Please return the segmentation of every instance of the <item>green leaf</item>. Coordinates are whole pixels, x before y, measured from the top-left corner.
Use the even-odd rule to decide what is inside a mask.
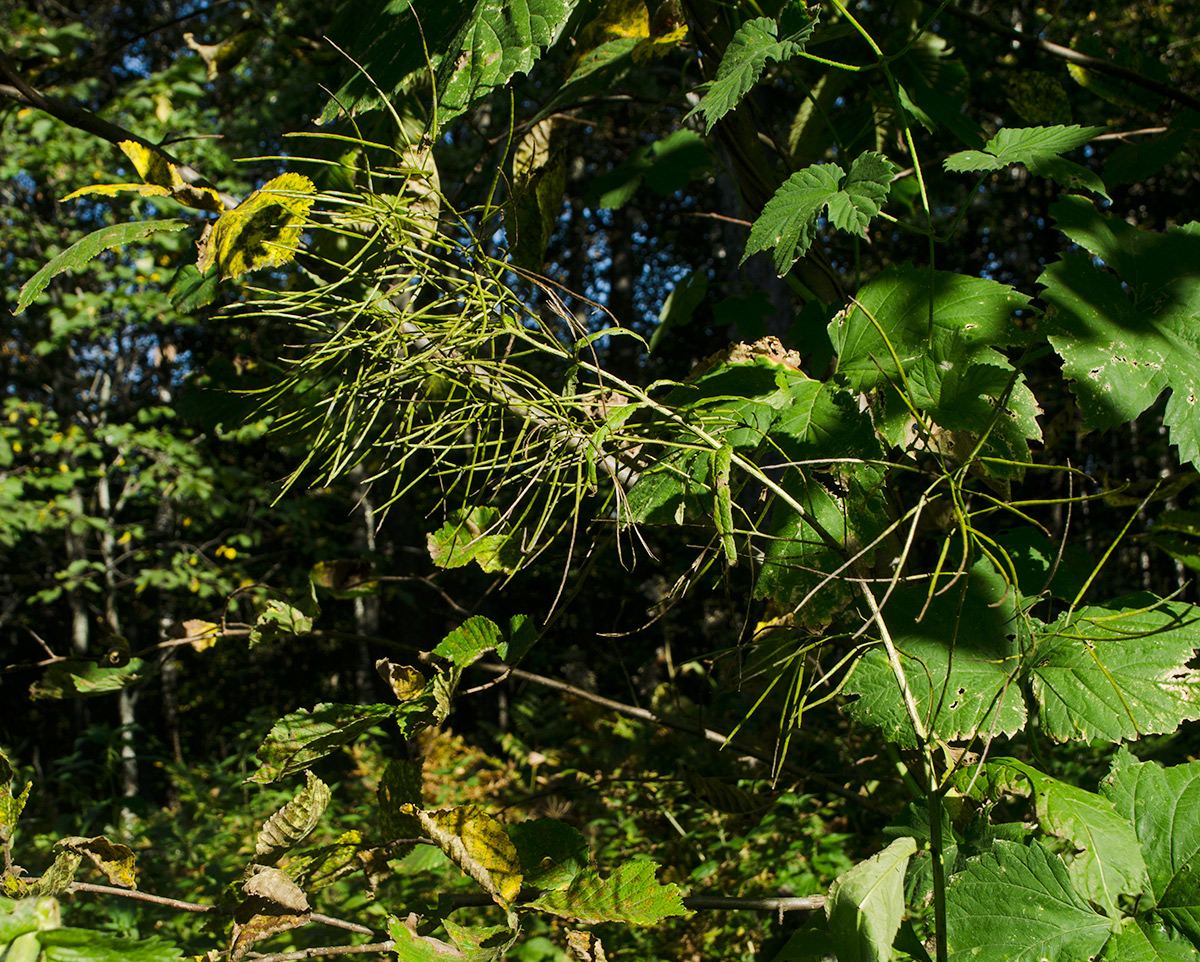
[[[433,653],[448,659],[460,668],[465,668],[477,660],[488,651],[495,650],[503,643],[499,628],[491,621],[485,617],[476,615],[470,618],[459,627],[450,633],[434,648]]]
[[[983,774],[989,783],[1011,782],[1015,779],[1026,781],[1034,793],[1038,820],[1045,832],[1067,840],[1080,851],[1068,867],[1075,890],[1091,901],[1103,906],[1114,921],[1122,916],[1117,900],[1122,895],[1138,896],[1147,884],[1146,865],[1131,821],[1117,813],[1115,805],[1109,799],[1053,778],[1015,759],[997,758],[987,764]]]
[[[679,889],[673,884],[659,884],[655,878],[657,866],[648,860],[634,860],[621,865],[608,879],[602,879],[594,868],[581,873],[564,889],[546,893],[529,907],[585,924],[610,921],[641,925],[655,924],[665,918],[690,914],[683,905]]]
[[[439,97],[437,120],[439,125],[444,125],[464,112],[474,100],[506,82],[518,73],[527,72],[540,57],[542,52],[554,39],[576,5],[577,0],[477,0],[469,18],[461,27],[447,50],[438,71],[437,86]]]
[[[839,876],[830,888],[826,906],[829,928],[836,949],[839,962],[885,962],[892,957],[892,945],[904,914],[904,875],[910,858],[918,849],[912,837],[902,837],[893,841],[887,848]]]
[[[405,811],[405,805],[422,806],[422,766],[420,762],[406,759],[389,759],[381,777],[377,792],[380,826],[385,842],[400,838],[417,838],[420,834],[420,824],[414,816]],[[411,846],[396,852],[392,857],[401,858],[411,850]]]
[[[132,939],[93,929],[59,928],[39,933],[43,962],[175,962],[183,957],[175,944],[152,936],[145,939]]]
[[[1013,591],[986,559],[980,559],[956,587],[932,598],[926,608],[929,586],[898,586],[883,611],[919,712],[929,730],[945,741],[965,740],[994,733],[1013,734],[1025,725],[1026,709],[1015,681],[1018,661],[1018,615]],[[860,697],[846,707],[857,720],[881,730],[885,737],[911,749],[919,746],[886,655],[880,648],[873,648],[857,663],[844,689]]]
[[[1006,364],[992,349],[1018,345],[1028,340],[1028,334],[1014,322],[1014,313],[1029,306],[1030,297],[993,280],[905,265],[882,272],[865,285],[850,308],[836,316],[827,329],[837,355],[837,372],[853,391],[868,391],[886,383],[899,383],[901,379],[893,357],[893,351],[906,375],[937,347],[943,360],[956,364],[977,360]]]
[[[809,13],[803,0],[790,0],[779,22],[766,17],[753,19],[741,25],[730,40],[722,57],[715,79],[700,102],[689,115],[699,112],[703,113],[707,127],[711,129],[718,120],[735,107],[759,79],[768,61],[784,62],[801,52],[816,26],[818,17]],[[779,36],[781,26],[785,32]]]
[[[0,847],[8,844],[12,841],[13,830],[25,807],[32,787],[32,781],[27,783],[17,796],[12,793],[12,784],[14,773],[9,760],[2,750],[0,750]],[[0,938],[0,942],[6,941]]]
[[[122,667],[100,667],[95,662],[83,661],[68,661],[56,663],[48,667],[42,678],[30,686],[30,697],[35,700],[98,696],[123,689],[139,682],[144,677],[145,661],[135,658]]]
[[[704,301],[707,295],[707,273],[701,269],[692,272],[675,285],[665,299],[658,320],[658,324],[649,342],[649,349],[652,353],[659,345],[669,330],[685,326],[690,323],[696,310]]]
[[[0,898],[0,948],[27,933],[59,927],[59,902],[51,897],[41,897],[16,900]]]
[[[111,226],[92,232],[52,259],[21,287],[13,314],[20,314],[46,287],[55,276],[68,270],[79,270],[101,253],[112,248],[133,243],[160,231],[177,231],[189,226],[184,220],[162,220],[130,222]]]
[[[1105,429],[1136,418],[1166,390],[1171,391],[1163,417],[1182,461],[1200,463],[1200,419],[1195,415],[1195,399],[1200,396],[1200,277],[1193,268],[1200,254],[1200,222],[1159,233],[1139,230],[1120,219],[1100,215],[1086,199],[1066,196],[1050,207],[1059,229],[1093,256],[1100,258],[1117,275],[1096,266],[1090,256],[1070,251],[1044,271],[1038,282],[1047,286],[1042,298],[1054,308],[1050,341],[1063,360],[1064,372],[1070,379],[1088,428]]]
[[[431,559],[440,568],[464,567],[474,561],[486,572],[501,571],[512,574],[522,561],[520,549],[499,510],[491,507],[475,507],[458,511],[437,531],[427,535],[427,544]]]
[[[1200,718],[1200,671],[1184,667],[1200,644],[1200,609],[1186,604],[1161,601],[1150,594],[1124,598],[1101,607],[1084,607],[1035,632],[1029,657],[1031,690],[1039,705],[1043,732],[1057,742],[1086,741],[1100,737],[1112,742],[1153,733],[1173,731],[1185,720]]]
[[[776,270],[782,277],[796,260],[805,255],[817,236],[818,219],[828,207],[828,220],[832,226],[863,236],[871,219],[878,214],[888,195],[891,179],[898,168],[880,154],[868,151],[856,157],[847,173],[835,164],[812,165],[790,176],[767,203],[752,227],[741,262],[757,251],[773,249],[773,260]]]
[[[255,858],[265,862],[273,861],[289,850],[302,843],[315,828],[330,801],[331,795],[329,787],[310,771],[306,771],[307,786],[299,792],[277,812],[270,817],[260,830],[256,839]]]
[[[262,765],[248,780],[262,784],[267,784],[308,768],[313,762],[352,742],[370,728],[395,715],[397,711],[396,706],[376,705],[320,704],[312,710],[301,709],[278,720],[256,753]]]
[[[1148,919],[1123,918],[1119,930],[1114,934],[1105,947],[1103,959],[1107,962],[1197,962],[1200,958],[1200,951],[1187,940],[1178,934],[1167,930],[1162,924]]]
[[[295,607],[279,600],[270,600],[251,628],[248,641],[251,648],[263,643],[269,643],[283,639],[307,634],[312,631],[313,619]]]
[[[1155,137],[1137,137],[1119,147],[1107,158],[1104,168],[1104,181],[1110,185],[1131,184],[1146,180],[1171,162],[1187,145],[1196,132],[1196,128],[1200,115],[1191,110],[1186,110],[1175,119],[1165,133]]]
[[[508,831],[519,856],[526,884],[547,891],[564,889],[591,866],[591,858],[586,840],[575,828],[557,819],[539,818],[511,825]]]
[[[990,851],[968,862],[966,869],[951,878],[947,887],[947,944],[952,958],[970,958],[976,962],[1073,962],[1097,956],[1110,934],[1110,921],[1093,910],[1074,889],[1067,869],[1060,858],[1035,841],[1028,846],[997,840]]]
[[[945,169],[954,172],[967,172],[997,170],[1015,163],[1024,164],[1032,174],[1046,177],[1067,188],[1081,186],[1110,200],[1101,179],[1086,168],[1063,159],[1060,154],[1083,145],[1105,130],[1100,127],[1083,127],[1076,125],[1058,125],[1048,127],[1004,128],[988,141],[982,150],[968,150],[950,155],[945,162]]]
[[[1164,768],[1153,762],[1140,763],[1123,747],[1116,755],[1112,771],[1101,783],[1101,792],[1113,801],[1119,814],[1131,820],[1142,848],[1157,913],[1196,943],[1200,943],[1200,820],[1195,817],[1200,808],[1200,761]]]

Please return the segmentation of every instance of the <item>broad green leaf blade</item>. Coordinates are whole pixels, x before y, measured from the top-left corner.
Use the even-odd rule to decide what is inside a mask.
[[[256,839],[255,858],[261,861],[273,861],[286,852],[302,843],[315,828],[330,801],[331,793],[327,785],[310,771],[306,771],[307,786],[299,792],[277,812],[270,817],[260,830]]]
[[[251,648],[258,645],[307,634],[312,631],[313,619],[299,609],[280,600],[273,599],[268,602],[250,630],[248,641]]]
[[[1121,920],[1120,929],[1114,934],[1105,947],[1103,958],[1105,962],[1199,962],[1200,951],[1185,938],[1177,933],[1169,931],[1160,923],[1147,919],[1127,918]]]
[[[716,77],[701,101],[693,111],[702,113],[710,131],[720,118],[733,109],[758,81],[768,61],[786,61],[803,50],[817,23],[817,17],[808,15],[805,3],[791,0],[784,15],[782,24],[765,17],[750,20],[738,27],[728,44],[721,60]],[[782,25],[784,36],[778,36]]]
[[[902,837],[893,841],[886,849],[842,874],[831,886],[826,904],[830,933],[836,948],[839,962],[885,962],[892,957],[892,945],[904,914],[904,877],[910,857],[917,851],[916,841],[910,837]]]
[[[1060,355],[1088,427],[1104,429],[1137,417],[1167,389],[1171,391],[1163,418],[1182,461],[1200,463],[1200,417],[1196,416],[1195,398],[1200,397],[1200,279],[1194,267],[1200,255],[1200,222],[1159,233],[1139,230],[1121,220],[1101,215],[1084,198],[1066,197],[1050,208],[1060,230],[1116,272],[1116,278],[1079,252],[1069,252],[1043,272],[1038,282],[1047,286],[1042,298],[1054,308],[1050,341]]]
[[[54,277],[66,271],[79,270],[95,257],[107,250],[139,241],[159,231],[178,231],[189,225],[183,220],[160,220],[118,224],[92,232],[52,259],[21,287],[13,314],[20,314],[46,287]]]
[[[1200,945],[1200,820],[1195,816],[1200,810],[1200,761],[1164,768],[1152,762],[1140,763],[1123,747],[1114,760],[1113,770],[1101,784],[1101,792],[1113,801],[1119,814],[1131,820],[1142,847],[1157,913],[1195,942]]]
[[[517,931],[504,926],[464,927],[446,918],[443,923],[454,944],[429,936],[421,936],[416,932],[415,916],[405,921],[389,916],[387,929],[395,944],[393,948],[399,962],[444,962],[448,959],[455,959],[461,962],[495,962],[503,958],[517,936]]]
[[[1067,868],[1060,858],[1035,841],[1027,846],[997,839],[991,851],[969,861],[965,870],[953,876],[947,887],[947,942],[951,958],[979,962],[1073,962],[1097,956],[1110,934],[1110,920],[1094,911],[1073,888]]]
[[[406,810],[406,806],[420,807],[422,803],[422,762],[405,759],[390,759],[386,765],[377,790],[380,826],[385,842],[400,838],[417,838],[420,833],[420,825],[416,818]],[[399,859],[411,849],[407,848],[392,856]]]
[[[983,775],[988,782],[995,784],[1017,778],[1025,780],[1034,793],[1038,820],[1044,832],[1068,840],[1080,851],[1070,864],[1069,871],[1075,889],[1086,898],[1104,907],[1113,920],[1121,917],[1118,899],[1121,895],[1138,896],[1147,885],[1146,865],[1131,821],[1118,813],[1108,798],[1055,779],[1015,759],[997,758],[987,764]]]
[[[428,812],[415,807],[412,811],[425,832],[444,853],[503,907],[508,909],[519,894],[523,879],[520,862],[516,849],[502,824],[477,805],[469,805],[451,809]]]
[[[1181,603],[1165,602],[1146,594],[1121,599],[1103,607],[1084,607],[1035,632],[1029,661],[1031,690],[1039,705],[1043,732],[1058,742],[1101,738],[1114,742],[1147,734],[1173,731],[1185,720],[1200,718],[1200,671],[1184,667],[1200,644],[1200,609]]]
[[[270,180],[235,208],[222,214],[200,241],[197,268],[203,275],[215,267],[221,278],[235,277],[256,269],[286,264],[294,259],[308,214],[316,198],[316,187],[308,177],[296,173],[286,173]]]
[[[518,852],[526,884],[547,891],[564,889],[592,865],[586,840],[576,829],[559,820],[547,818],[539,818],[515,824],[509,828],[509,834]]]
[[[928,586],[899,586],[883,611],[919,712],[929,730],[945,741],[957,741],[997,733],[1012,735],[1024,726],[1027,712],[1014,678],[1017,670],[1019,623],[1014,593],[986,559],[979,561],[957,587],[931,599],[923,616],[917,620],[926,604]],[[885,737],[911,749],[918,746],[894,676],[883,651],[875,647],[858,662],[846,684],[846,692],[860,696],[846,708],[857,720],[881,730]]]
[[[639,925],[650,925],[672,916],[681,916],[690,914],[683,905],[679,889],[673,884],[659,884],[655,878],[657,867],[653,862],[642,859],[625,863],[607,878],[601,878],[595,869],[588,869],[577,876],[566,888],[546,893],[529,907],[585,924],[605,922],[620,922]]]
[[[447,635],[432,652],[448,659],[459,668],[464,668],[475,662],[487,652],[496,649],[503,643],[499,628],[491,621],[485,617],[476,615],[471,617],[458,628]]]
[[[144,677],[145,661],[134,657],[126,665],[119,667],[102,667],[91,661],[69,661],[56,663],[48,667],[42,678],[30,686],[30,697],[34,699],[60,699],[70,697],[94,697],[123,689],[139,682]]]
[[[427,546],[433,563],[442,568],[464,567],[474,561],[486,572],[500,571],[511,573],[519,567],[521,559],[520,549],[500,511],[491,507],[476,507],[457,511],[438,531],[427,534]]]
[[[528,71],[554,39],[576,5],[577,0],[477,0],[471,15],[453,40],[438,70],[438,125],[444,125],[466,111],[474,100],[511,79],[514,75]]]
[[[866,225],[878,212],[887,195],[891,178],[897,168],[882,155],[867,151],[854,160],[848,174],[835,164],[812,165],[791,175],[765,205],[762,213],[752,227],[741,262],[757,251],[773,249],[772,257],[776,270],[782,277],[797,259],[805,255],[816,238],[818,219],[828,206],[830,224],[857,234],[865,234]]]
[[[182,953],[172,942],[164,941],[154,936],[144,939],[132,939],[93,929],[59,928],[39,933],[38,939],[42,947],[41,962],[175,962],[182,959]]]
[[[248,780],[262,784],[267,784],[305,769],[313,762],[352,742],[370,728],[395,715],[397,711],[396,706],[376,705],[321,704],[311,710],[301,709],[278,720],[256,753],[262,765]]]
[[[1081,146],[1103,131],[1102,127],[1083,127],[1076,125],[1058,125],[1048,127],[1004,128],[988,141],[982,150],[969,150],[953,154],[945,160],[945,169],[954,172],[966,172],[995,170],[1016,163],[1024,164],[1035,175],[1048,177],[1064,187],[1082,186],[1108,199],[1103,182],[1094,173],[1061,157],[1062,153]]]
[[[881,273],[865,285],[850,308],[835,317],[827,329],[837,355],[837,373],[846,378],[852,391],[867,391],[887,382],[900,383],[893,352],[899,360],[901,369],[907,374],[937,346],[946,359],[960,363],[976,359],[997,360],[996,353],[987,349],[1021,345],[1029,337],[1014,321],[1014,313],[1027,307],[1031,298],[1010,287],[992,280],[904,265]]]
[[[4,946],[23,935],[45,929],[59,928],[61,924],[59,904],[57,900],[51,897],[31,898],[16,900],[0,897],[0,946]]]

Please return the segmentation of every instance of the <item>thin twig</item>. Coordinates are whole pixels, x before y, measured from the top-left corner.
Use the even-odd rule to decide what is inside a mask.
[[[160,896],[145,892],[112,886],[81,882],[72,882],[69,888],[73,891],[118,896],[160,905],[188,912],[230,914],[232,909],[224,906],[208,905]],[[374,935],[377,931],[359,924],[317,913],[310,913],[310,921],[329,926],[339,928],[359,934]]]
[[[344,955],[374,953],[384,954],[392,951],[396,943],[390,939],[383,942],[357,945],[352,945],[317,947],[297,951],[258,956],[254,956],[254,962],[298,962],[306,959]]]

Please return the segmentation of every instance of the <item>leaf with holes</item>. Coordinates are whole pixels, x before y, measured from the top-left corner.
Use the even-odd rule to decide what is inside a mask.
[[[1072,962],[1097,956],[1110,935],[1110,920],[1093,910],[1074,888],[1063,860],[1036,841],[1027,846],[997,839],[990,851],[968,862],[966,868],[951,878],[946,891],[947,941],[951,957],[984,962]]]
[[[1052,306],[1050,342],[1060,356],[1088,428],[1106,429],[1133,419],[1151,406],[1164,391],[1170,391],[1163,418],[1182,460],[1200,464],[1200,279],[1194,265],[1200,260],[1200,222],[1159,233],[1139,230],[1118,218],[1100,215],[1084,197],[1063,197],[1050,208],[1059,229],[1088,252],[1068,252],[1044,271],[1038,281],[1047,287],[1041,297]],[[1102,259],[1110,271],[1096,265],[1092,256]]]
[[[1034,632],[1027,659],[1031,692],[1038,703],[1044,733],[1058,742],[1085,741],[1098,737],[1114,742],[1147,734],[1174,731],[1183,721],[1200,718],[1200,671],[1184,667],[1200,645],[1200,614],[1195,607],[1142,594],[1119,599],[1106,606],[1081,608]]]

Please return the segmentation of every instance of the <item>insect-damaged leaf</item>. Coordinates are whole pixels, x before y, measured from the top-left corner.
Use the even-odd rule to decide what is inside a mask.
[[[310,178],[294,173],[286,173],[269,181],[234,209],[226,212],[208,229],[201,241],[197,267],[203,275],[215,265],[222,277],[234,277],[259,268],[286,264],[294,258],[306,218],[315,200],[316,189]]]

